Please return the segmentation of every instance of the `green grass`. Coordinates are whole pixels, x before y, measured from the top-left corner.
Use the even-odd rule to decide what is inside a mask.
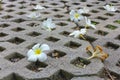
[[[117,20],[114,22],[120,24],[120,20]]]
[[[109,25],[106,26],[106,28],[108,28],[112,30],[116,29],[117,27],[109,24]]]
[[[92,21],[91,20],[92,24],[97,25],[98,23],[99,22]]]

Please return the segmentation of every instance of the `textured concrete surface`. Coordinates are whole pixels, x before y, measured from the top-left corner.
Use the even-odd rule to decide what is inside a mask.
[[[105,77],[101,78],[99,78],[103,73],[104,64],[99,60],[97,59],[92,59],[90,63],[84,68],[77,67],[71,62],[81,59],[85,61],[86,62],[85,58],[89,57],[85,50],[86,46],[90,45],[89,43],[81,39],[77,39],[72,37],[69,37],[68,34],[74,31],[76,26],[73,22],[69,21],[69,11],[73,9],[78,9],[86,6],[90,8],[90,12],[88,17],[93,21],[99,23],[96,25],[97,29],[98,30],[89,29],[87,36],[91,39],[94,46],[99,45],[103,47],[104,51],[108,53],[109,54],[109,58],[104,62],[107,67],[108,67],[109,71],[113,73],[114,76],[118,76],[116,80],[120,80],[120,23],[117,23],[116,20],[120,20],[120,1],[118,0],[63,0],[3,0],[3,5],[2,3],[3,10],[0,11],[0,80],[103,80],[107,80]],[[46,66],[40,66],[45,69],[43,69],[39,72],[35,72],[29,69],[29,66],[34,65],[27,61],[26,55],[27,51],[36,43],[47,43],[51,48],[51,50],[47,52],[48,56],[47,62],[41,63],[39,63]],[[44,30],[42,30],[40,26],[35,27],[34,24],[41,24],[43,20],[44,20],[49,17],[52,17],[55,24],[56,24],[57,28],[51,32],[48,32]],[[25,16],[31,12],[32,12],[32,5],[37,5],[35,4],[39,4],[45,7],[46,7],[46,9],[41,11],[42,16],[38,19],[34,20],[31,20]],[[112,4],[118,8],[118,11],[109,13],[101,7],[105,5],[106,4]],[[56,52],[60,54],[60,58],[57,59],[50,56],[52,52]],[[21,58],[15,62],[11,62],[11,59],[17,57]],[[105,26],[111,25],[116,26],[112,29]],[[85,24],[81,21],[79,24],[82,26]],[[66,46],[65,47],[66,44],[71,44]],[[50,38],[53,37],[53,39]]]
[[[95,77],[91,76],[93,77],[76,77],[78,78],[74,77],[73,79],[70,80],[105,80],[102,78]]]

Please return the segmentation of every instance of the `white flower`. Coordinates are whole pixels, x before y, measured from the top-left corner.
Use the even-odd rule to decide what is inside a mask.
[[[89,27],[89,26],[95,29],[96,29],[95,25],[91,23],[91,20],[89,18],[88,20],[86,16],[85,18],[86,26]]]
[[[102,7],[108,11],[116,11],[117,9],[117,8],[111,5],[107,5]]]
[[[88,13],[89,11],[89,9],[85,7],[83,9],[79,9],[79,12],[82,13]]]
[[[36,5],[34,8],[34,9],[39,10],[45,9],[45,7],[43,7],[40,5]]]
[[[73,21],[77,23],[79,21],[83,19],[83,16],[82,16],[80,11],[71,10],[70,13],[70,17],[71,21]]]
[[[55,28],[56,28],[56,27],[55,23],[53,23],[51,18],[46,19],[48,20],[43,21],[42,26],[42,28],[48,31],[50,31]]]
[[[42,62],[46,60],[47,59],[47,55],[42,51],[49,50],[50,50],[49,46],[46,44],[44,44],[40,45],[39,43],[35,45],[31,48],[33,49],[31,49],[27,52],[28,60],[28,61],[35,62],[38,60],[38,61]]]
[[[80,29],[82,30],[77,30],[68,35],[70,36],[74,36],[75,38],[79,38],[81,36],[86,34],[87,30],[88,29]]]
[[[26,16],[33,19],[39,18],[41,15],[41,14],[36,12],[33,12],[28,15]]]

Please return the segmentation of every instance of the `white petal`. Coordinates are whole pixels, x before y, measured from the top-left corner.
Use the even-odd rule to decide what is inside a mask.
[[[80,14],[84,13],[84,10],[83,9],[79,9],[78,12]]]
[[[33,55],[32,55],[28,57],[28,61],[35,62],[37,61],[37,56]]]
[[[107,6],[103,6],[105,10],[106,9],[108,11],[116,11],[117,9],[116,10],[114,6],[106,5]]]
[[[91,24],[91,20],[89,18],[88,20],[88,24]]]
[[[95,29],[96,29],[95,25],[91,24],[91,27]]]
[[[74,36],[75,38],[75,35],[80,33],[80,31],[78,30],[75,31],[69,34],[69,36]]]
[[[78,23],[78,19],[74,18],[74,22],[77,23]]]
[[[71,36],[75,35],[75,33],[73,32],[68,35]]]
[[[51,23],[52,22],[52,18],[48,18],[47,21],[47,22]]]
[[[109,11],[110,9],[110,5],[105,5],[107,6],[103,6],[103,8]]]
[[[34,55],[34,52],[31,48],[27,53],[28,58],[29,56]]]
[[[72,9],[70,12],[70,15],[74,15],[75,13],[74,9],[73,11]]]
[[[111,6],[110,5],[106,5],[106,8],[110,8]]]
[[[87,23],[87,17],[83,17],[85,18],[86,25]]]
[[[49,28],[45,30],[51,32],[52,31],[51,28]]]
[[[74,35],[80,31],[78,30],[75,31],[68,35],[70,35],[70,36]]]
[[[74,16],[72,15],[70,15],[70,20],[73,21],[74,20]]]
[[[106,6],[103,6],[104,9],[106,9]]]
[[[116,11],[117,9],[117,7],[116,9],[113,5],[111,8],[111,11]]]
[[[56,26],[53,22],[51,25],[52,30],[54,28],[56,28]]]
[[[114,10],[116,11],[117,9],[115,6]]]
[[[52,22],[52,18],[48,18],[47,20],[43,21],[42,26],[42,28],[48,31],[50,31],[57,26]]]
[[[86,31],[86,29],[81,29],[80,31],[82,35],[86,34],[87,29]]]
[[[41,6],[41,5],[37,5],[33,8],[36,9],[44,9],[46,8]]]
[[[49,50],[50,50],[50,47],[46,44],[42,44],[40,47],[40,48],[42,51]]]
[[[47,21],[43,21],[42,26],[43,29],[47,29],[49,27],[45,24],[47,24]]]
[[[83,20],[85,18],[81,15],[78,19],[79,20]]]
[[[40,48],[40,44],[38,43],[31,48],[34,50]]]
[[[41,14],[39,13],[33,12],[28,15],[26,15],[27,17],[32,18],[37,18],[41,16]]]
[[[80,36],[80,31],[78,34],[77,32],[74,36],[75,38],[79,38]]]
[[[37,57],[40,62],[45,62],[43,61],[47,60],[47,55],[44,53],[42,53],[38,56]]]

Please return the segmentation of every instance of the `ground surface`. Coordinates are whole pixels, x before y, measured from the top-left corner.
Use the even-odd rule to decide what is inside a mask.
[[[3,5],[2,3],[3,10],[0,11],[0,80],[110,80],[104,72],[104,65],[100,60],[96,59],[92,59],[91,62],[87,61],[85,58],[89,57],[85,50],[86,46],[90,45],[89,43],[81,39],[77,39],[72,37],[67,36],[70,35],[68,34],[74,31],[76,26],[73,22],[69,21],[69,11],[73,9],[77,9],[81,8],[85,6],[89,7],[90,11],[89,14],[85,14],[95,23],[96,23],[97,30],[90,29],[87,34],[87,35],[94,46],[99,45],[103,47],[104,51],[108,53],[109,54],[109,58],[105,61],[105,65],[106,65],[113,76],[115,80],[120,80],[120,45],[120,22],[116,21],[120,19],[120,11],[113,12],[109,13],[101,7],[106,4],[112,4],[120,9],[120,1],[118,0],[85,0],[87,1],[81,0],[3,0]],[[46,43],[51,47],[51,51],[47,52],[48,56],[48,58],[46,62],[42,63],[41,62],[39,68],[44,68],[41,70],[36,72],[33,67],[33,66],[34,65],[27,61],[26,55],[27,51],[36,43]],[[57,28],[51,32],[48,32],[44,30],[42,30],[40,26],[36,27],[32,25],[37,24],[41,24],[44,19],[49,18],[47,17],[52,17],[54,22],[56,23]],[[37,4],[39,4],[45,7],[46,7],[46,9],[41,11],[42,17],[36,20],[32,20],[26,17],[26,15],[33,11],[32,6]],[[81,68],[81,66],[77,65],[76,62],[80,63],[78,62],[82,61],[86,66],[87,64],[86,68]],[[60,56],[58,57],[54,57],[52,53],[56,53]],[[84,24],[85,23],[81,22],[80,22],[81,28]]]

